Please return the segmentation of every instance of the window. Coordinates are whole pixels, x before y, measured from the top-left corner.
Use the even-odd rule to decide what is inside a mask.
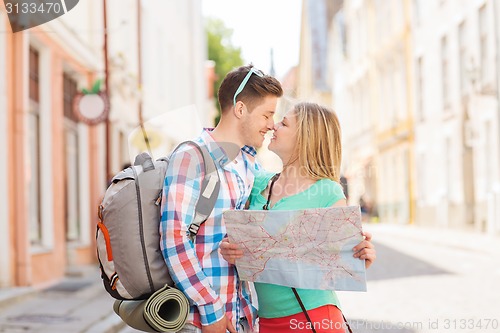
[[[416,72],[416,96],[417,106],[416,104],[417,110],[417,120],[419,121],[423,121],[424,119],[424,104],[423,89],[424,85],[423,70],[423,59],[424,58],[420,57],[417,59]]]
[[[421,20],[420,5],[419,0],[413,0],[413,17],[415,25],[418,26],[420,25]]]
[[[76,118],[72,110],[72,102],[74,97],[77,92],[77,83],[72,77],[65,73],[63,77],[63,88],[65,127],[65,148],[66,170],[65,186],[66,190],[65,202],[66,218],[66,239],[69,241],[78,241],[81,235],[80,230],[80,214],[79,175],[79,138]]]
[[[397,116],[398,98],[399,98],[398,91],[395,65],[391,65],[386,73],[387,85],[386,93],[386,97],[389,101],[389,114],[388,118],[389,122],[388,124],[388,128],[396,127],[397,120]],[[395,60],[391,59],[391,64],[395,64]]]
[[[487,59],[488,53],[488,40],[487,23],[486,8],[486,4],[480,8],[479,12],[479,16],[478,20],[479,26],[480,61],[480,69],[481,67],[480,75],[480,79],[483,84],[485,82],[488,75],[489,68]]]
[[[405,61],[403,56],[401,55],[398,59],[397,77],[398,91],[398,120],[408,119],[408,106],[407,89],[406,91],[407,85],[407,77],[406,66]]]
[[[418,154],[417,172],[418,174],[418,180],[416,183],[417,188],[418,192],[418,199],[420,203],[421,204],[425,204],[426,200],[427,192],[427,188],[426,157],[426,153],[422,152]]]
[[[41,198],[41,174],[40,169],[41,165],[40,160],[40,144],[41,140],[40,133],[40,121],[39,102],[40,95],[39,66],[39,52],[30,46],[29,51],[29,90],[30,106],[28,116],[28,122],[29,134],[28,139],[29,151],[28,170],[29,178],[28,182],[29,194],[29,224],[30,228],[29,239],[32,244],[42,244],[42,238]]]
[[[464,96],[466,92],[466,81],[465,83],[466,75],[466,29],[465,22],[463,22],[459,26],[458,31],[458,35],[459,57],[459,74],[460,88],[460,92],[461,96]]]
[[[452,185],[454,180],[453,177],[453,169],[454,165],[452,159],[452,142],[450,137],[446,137],[445,142],[445,169],[444,169],[446,173],[445,178],[445,185],[446,195],[449,203],[451,201],[452,195]]]
[[[450,105],[449,87],[449,70],[448,47],[448,43],[447,38],[445,35],[441,40],[441,56],[442,78],[442,93],[443,107],[446,108]]]
[[[494,162],[493,155],[491,147],[493,147],[492,143],[492,126],[491,121],[487,121],[484,126],[485,130],[484,137],[483,149],[484,163],[484,180],[485,178],[484,187],[484,192],[487,193],[491,191],[492,187],[494,171]]]
[[[77,122],[77,118],[73,112],[73,99],[77,92],[77,85],[75,81],[74,81],[72,77],[65,73],[63,76],[63,87],[64,109],[64,116],[72,121]]]
[[[391,101],[386,100],[385,94],[386,88],[385,72],[385,68],[379,68],[378,75],[379,84],[378,85],[378,96],[379,108],[376,113],[378,116],[378,123],[382,131],[385,127],[385,123],[387,122],[388,107],[388,103]]]
[[[374,6],[376,11],[377,29],[377,42],[382,43],[386,38],[388,34],[388,26],[390,18],[388,15],[388,6],[391,4],[385,0],[377,0]]]
[[[29,96],[31,100],[37,103],[39,102],[39,54],[37,50],[31,47],[30,46],[29,53]]]

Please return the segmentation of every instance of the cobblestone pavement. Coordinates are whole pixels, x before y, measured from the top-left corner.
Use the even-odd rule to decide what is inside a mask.
[[[55,285],[40,291],[31,290],[10,299],[4,299],[0,304],[0,333],[6,333],[106,333],[110,333],[122,328],[124,324],[112,312],[113,299],[104,291],[97,267],[81,267],[81,275],[67,278]]]
[[[383,332],[388,333],[465,333],[500,332],[500,238],[467,232],[404,226],[367,224],[364,229],[372,232],[377,250],[377,261],[367,272],[368,292],[338,292],[342,308],[355,333]],[[103,290],[97,268],[93,267],[80,277],[66,279],[59,284],[40,292],[22,292],[7,302],[4,295],[17,292],[13,290],[0,290],[0,333],[131,333],[139,331],[126,327],[112,311],[113,299]]]

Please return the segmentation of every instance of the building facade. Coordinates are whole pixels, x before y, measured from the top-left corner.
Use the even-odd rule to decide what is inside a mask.
[[[476,230],[496,232],[500,231],[499,196],[499,117],[498,99],[499,43],[498,4],[494,1],[479,0],[475,1],[413,1],[414,61],[416,86],[415,112],[416,126],[416,155],[418,172],[417,201],[417,220],[422,224],[436,219],[439,225],[463,227]]]
[[[59,281],[67,272],[96,261],[94,245],[97,207],[107,186],[110,174],[118,172],[126,163],[130,163],[135,150],[145,150],[144,145],[133,143],[133,130],[139,126],[139,108],[143,107],[143,117],[147,121],[172,109],[190,110],[197,113],[167,118],[167,123],[176,124],[190,138],[199,134],[202,125],[208,125],[210,121],[203,111],[206,104],[205,58],[206,54],[201,15],[201,2],[197,0],[179,2],[169,1],[144,2],[129,0],[120,1],[108,0],[108,42],[110,111],[109,124],[87,125],[77,120],[72,109],[73,96],[84,88],[90,89],[97,79],[105,79],[103,7],[100,1],[81,2],[72,10],[57,19],[22,32],[12,33],[5,13],[0,11],[0,175],[6,182],[0,182],[0,287],[27,286],[42,287]],[[184,138],[173,135],[178,132],[166,132],[168,145],[155,156],[166,155],[172,145]]]
[[[352,0],[343,2],[343,7],[336,15],[330,31],[330,42],[332,46],[333,77],[332,98],[341,119],[344,131],[344,169],[348,180],[352,204],[359,204],[359,197],[372,202],[380,221],[468,229],[496,233],[500,231],[500,175],[498,171],[500,166],[499,95],[499,4],[490,0],[464,1],[437,0],[433,1],[419,0],[405,1]]]
[[[88,34],[75,35],[75,31],[90,31],[91,22],[77,19],[77,14],[72,19],[72,29],[67,25],[69,18],[53,21],[27,31],[12,33],[4,13],[1,13],[2,47],[0,79],[2,95],[0,109],[6,128],[1,150],[7,162],[0,170],[4,180],[0,196],[4,207],[0,221],[2,232],[2,244],[10,255],[0,260],[2,267],[1,286],[14,286],[43,285],[61,278],[69,267],[94,262],[93,238],[95,203],[102,188],[97,186],[102,172],[94,162],[98,159],[100,147],[98,143],[102,137],[98,127],[92,128],[78,122],[72,111],[72,99],[79,87],[87,87],[102,68],[102,57],[98,46],[91,43]],[[99,3],[81,4],[82,9],[92,11]]]
[[[332,22],[332,18],[341,7],[343,1],[313,0],[303,0],[302,4],[299,63],[296,71],[297,81],[296,99],[312,101],[328,105],[332,103],[330,73],[332,69],[329,60],[329,28]]]
[[[0,267],[2,267],[0,274],[0,286],[5,286],[10,284],[12,279],[11,273],[12,269],[10,260],[12,251],[10,238],[11,232],[11,228],[8,222],[10,213],[9,211],[8,190],[8,184],[5,180],[0,183]],[[0,74],[0,175],[7,175],[8,169],[8,147],[7,124],[8,117],[7,110],[7,78],[5,74]],[[6,60],[7,54],[5,51],[0,51],[0,73],[6,73],[7,69],[7,64]],[[0,33],[0,50],[6,50],[7,40],[7,34]],[[0,13],[0,26],[2,30],[7,27],[6,16]]]
[[[387,1],[359,0],[357,1],[344,1],[342,9],[335,17],[330,31],[332,48],[331,56],[333,64],[333,104],[338,113],[343,125],[344,152],[343,169],[349,185],[349,204],[358,204],[363,203],[373,216],[389,223],[412,223],[414,219],[413,214],[413,129],[412,114],[411,45],[409,1]]]

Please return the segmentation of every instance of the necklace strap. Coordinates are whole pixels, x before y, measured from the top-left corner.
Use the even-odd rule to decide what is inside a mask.
[[[271,182],[268,195],[266,204],[263,206],[263,210],[269,210],[269,208],[272,192],[273,187],[277,179],[279,178],[280,174],[281,173],[278,173],[271,178]]]

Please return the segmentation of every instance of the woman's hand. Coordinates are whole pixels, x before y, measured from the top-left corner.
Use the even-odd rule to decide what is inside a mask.
[[[367,232],[363,232],[364,240],[357,245],[353,248],[353,252],[355,252],[353,256],[360,259],[365,259],[365,268],[369,268],[376,258],[376,251],[373,244],[371,242],[372,237],[371,233]]]
[[[243,251],[239,249],[239,248],[238,244],[230,243],[227,237],[222,240],[220,247],[220,252],[224,259],[229,263],[234,265],[236,260],[237,259],[242,257],[243,255]]]

